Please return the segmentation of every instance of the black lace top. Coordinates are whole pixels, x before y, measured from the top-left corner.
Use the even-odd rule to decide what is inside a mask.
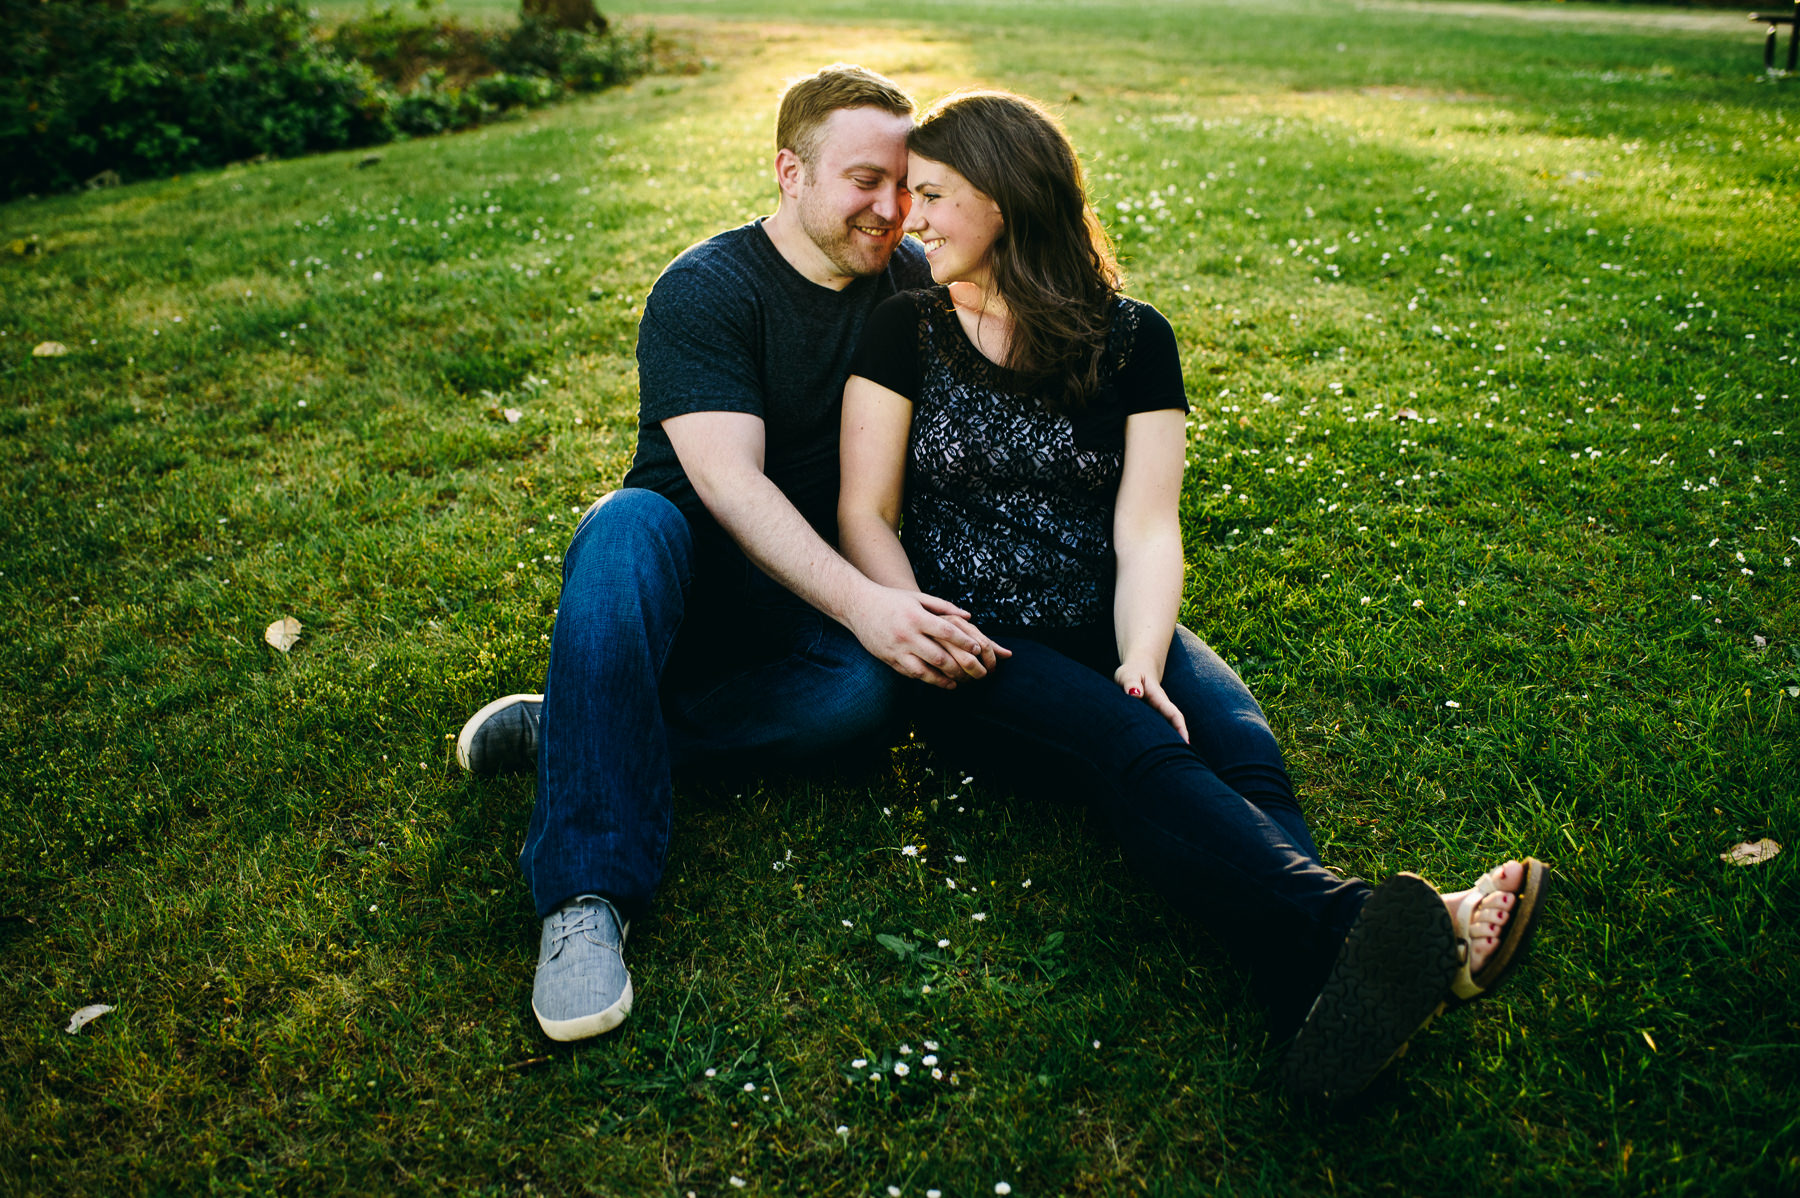
[[[901,536],[921,589],[970,610],[979,625],[1067,627],[1109,622],[1115,569],[1111,521],[1123,465],[1125,420],[1134,412],[1187,408],[1175,336],[1166,319],[1147,303],[1118,298],[1102,370],[1102,386],[1083,411],[1071,418],[1048,411],[1019,375],[992,363],[967,339],[944,287],[899,294],[881,304],[870,317],[850,370],[913,401]]]

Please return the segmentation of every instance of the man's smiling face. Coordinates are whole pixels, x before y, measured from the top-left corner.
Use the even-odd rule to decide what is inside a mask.
[[[811,163],[802,164],[795,201],[803,232],[839,273],[854,277],[873,275],[883,271],[900,239],[910,200],[905,185],[907,154],[905,140],[912,126],[911,118],[868,107],[833,111],[820,130]]]

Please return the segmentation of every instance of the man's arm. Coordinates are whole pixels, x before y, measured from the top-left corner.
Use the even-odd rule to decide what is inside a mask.
[[[866,648],[902,674],[951,689],[961,680],[981,678],[996,662],[996,647],[969,624],[968,613],[933,597],[872,582],[848,563],[816,531],[765,474],[765,424],[759,416],[732,411],[700,411],[668,418],[661,423],[695,491],[712,516],[763,572],[852,631]]]

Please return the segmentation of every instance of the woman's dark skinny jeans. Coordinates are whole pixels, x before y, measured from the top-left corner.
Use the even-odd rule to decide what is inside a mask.
[[[1250,691],[1225,662],[1188,629],[1176,627],[1162,685],[1187,720],[1191,745],[1143,700],[1129,697],[1111,676],[1119,663],[1110,628],[1004,630],[990,635],[1013,652],[983,681],[918,695],[918,717],[933,745],[1013,786],[1023,797],[1082,796],[1115,835],[1129,865],[1181,911],[1212,933],[1248,972],[1277,1029],[1290,1031],[1304,1017],[1371,889],[1361,879],[1344,879],[1321,865],[1269,724]]]

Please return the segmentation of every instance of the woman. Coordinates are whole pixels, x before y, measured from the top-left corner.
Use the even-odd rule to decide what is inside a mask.
[[[1033,102],[1005,93],[958,94],[934,107],[910,136],[908,230],[923,241],[937,288],[893,297],[871,316],[844,400],[839,540],[847,557],[877,582],[933,594],[969,610],[985,634],[1012,652],[982,681],[920,696],[927,733],[1030,791],[1050,777],[1089,796],[1135,868],[1245,963],[1278,1028],[1303,1024],[1283,1068],[1296,1091],[1342,1099],[1362,1088],[1442,1004],[1491,990],[1527,940],[1546,881],[1542,863],[1508,861],[1467,891],[1441,896],[1410,874],[1375,889],[1322,867],[1268,723],[1233,670],[1177,620],[1184,574],[1178,507],[1187,431],[1178,350],[1169,323],[1149,305],[1123,297],[1110,245],[1085,195],[1080,166],[1066,134]]]

